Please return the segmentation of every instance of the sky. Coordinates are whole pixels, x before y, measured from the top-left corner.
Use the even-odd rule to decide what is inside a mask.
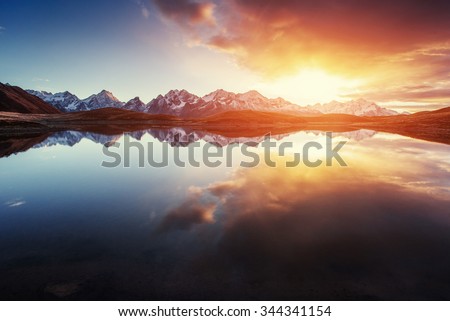
[[[374,101],[382,105],[413,111],[441,107],[450,105],[450,2],[441,0],[430,1],[414,0],[282,0],[274,1],[252,0],[103,0],[79,1],[57,0],[41,1],[19,0],[0,0],[0,82],[6,82],[26,88],[56,92],[68,90],[82,98],[105,89],[112,91],[119,99],[126,101],[137,96],[146,102],[173,89],[185,89],[198,95],[204,95],[219,88],[235,92],[244,92],[254,89],[269,97],[282,97],[301,105],[362,98]]]

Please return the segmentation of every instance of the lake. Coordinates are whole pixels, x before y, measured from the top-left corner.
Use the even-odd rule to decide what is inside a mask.
[[[7,300],[323,300],[450,300],[450,146],[366,130],[333,134],[333,143],[346,142],[339,152],[347,167],[334,160],[331,167],[324,161],[318,166],[308,166],[303,162],[295,166],[286,165],[306,143],[317,143],[308,156],[314,160],[324,160],[327,135],[322,132],[301,132],[271,137],[274,144],[292,143],[293,147],[283,152],[274,149],[267,155],[262,146],[268,137],[232,138],[181,129],[141,131],[120,136],[107,136],[89,133],[63,132],[39,138],[14,140],[14,144],[0,145],[5,151],[0,161],[0,300]],[[205,165],[204,154],[207,148],[223,154],[221,164]],[[261,156],[259,163],[244,167],[241,161],[249,161],[248,152]],[[198,166],[187,161],[184,168],[174,162],[174,154],[185,160],[196,158]],[[157,160],[168,160],[167,166],[148,165],[149,152]],[[114,153],[121,162],[116,166],[104,166],[115,158],[104,152]],[[128,156],[122,147],[127,143],[134,143]],[[276,165],[262,161],[268,155]]]

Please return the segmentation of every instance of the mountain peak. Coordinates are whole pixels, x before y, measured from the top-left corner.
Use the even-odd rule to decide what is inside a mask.
[[[211,101],[219,99],[225,99],[231,96],[235,96],[235,94],[224,90],[222,89],[218,89],[202,97],[204,101],[208,102]]]
[[[398,114],[395,111],[380,107],[376,103],[368,101],[362,98],[356,100],[352,100],[344,103],[334,100],[332,102],[324,104],[316,104],[313,108],[323,113],[328,114],[347,114],[359,116],[388,116]]]
[[[166,97],[175,96],[179,96],[184,95],[182,96],[189,95],[194,95],[184,89],[178,90],[180,89],[173,89],[175,90],[171,90],[164,96]]]
[[[107,97],[113,100],[118,101],[119,101],[113,94],[113,93],[107,90],[103,89],[101,92],[96,95],[96,96]]]
[[[124,109],[137,111],[144,112],[146,111],[146,107],[147,107],[145,103],[141,101],[139,97],[137,96],[129,101],[124,105],[121,107]]]
[[[239,95],[245,98],[262,99],[266,99],[266,97],[265,97],[257,91],[255,90],[251,90],[245,93]]]

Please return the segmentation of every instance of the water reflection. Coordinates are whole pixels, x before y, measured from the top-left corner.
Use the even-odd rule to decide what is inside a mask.
[[[331,168],[293,170],[262,167],[248,170],[238,170],[231,180],[213,183],[203,189],[204,198],[212,197],[217,199],[216,219],[221,222],[220,236],[210,236],[218,242],[193,259],[191,265],[193,275],[207,275],[214,280],[226,280],[232,284],[237,275],[244,296],[268,299],[334,299],[391,299],[448,298],[450,258],[447,253],[450,245],[450,194],[447,186],[434,186],[435,190],[446,189],[446,194],[435,193],[409,183],[424,177],[404,177],[400,180],[392,181],[389,167],[381,176],[374,175],[374,171],[362,166],[346,170]],[[185,208],[194,208],[208,212],[210,207],[196,195],[200,192],[196,190],[188,199],[172,212],[176,213]],[[196,232],[199,238],[210,229],[211,220],[199,221],[197,217],[192,217],[191,226],[197,226]],[[170,221],[173,229],[180,228],[179,216],[172,216]],[[444,181],[448,184],[450,176],[448,171],[438,170],[437,175],[444,175]],[[189,217],[182,217],[183,227],[188,226]],[[227,289],[227,283],[223,281],[220,286]],[[167,225],[168,217],[162,222]],[[232,297],[232,290],[227,294]]]
[[[258,166],[253,168],[211,169],[204,168],[124,169],[105,170],[99,167],[97,158],[102,145],[119,140],[121,136],[83,135],[73,131],[42,139],[25,153],[1,159],[0,234],[0,298],[5,299],[166,299],[290,299],[294,300],[353,299],[450,299],[450,255],[450,175],[449,146],[371,132],[336,133],[339,137],[356,138],[348,143],[343,156],[349,163],[348,167],[293,168]],[[259,142],[263,137],[231,138],[182,129],[135,132],[134,139],[166,141],[177,147],[199,140],[215,142],[221,146],[235,142]],[[310,132],[277,137],[282,141],[322,140],[324,133]],[[281,164],[285,163],[284,156],[276,155]],[[54,158],[38,159],[50,153]]]
[[[147,135],[154,138],[160,142],[164,142],[168,143],[173,147],[186,147],[195,142],[202,141],[219,147],[223,147],[233,144],[246,144],[250,146],[256,146],[265,140],[268,135],[273,139],[279,141],[295,133],[276,135],[272,135],[268,133],[262,136],[250,137],[241,136],[235,137],[228,137],[203,131],[196,130],[185,128],[167,128],[163,129],[149,129],[131,132],[126,134],[138,141]],[[124,134],[116,135],[107,135],[90,132],[76,131],[62,131],[62,132],[39,134],[33,134],[17,137],[0,137],[0,157],[4,157],[26,151],[31,148],[38,148],[55,146],[59,145],[72,147],[79,143],[84,139],[100,144],[110,146],[115,142],[122,138]],[[333,137],[340,137],[351,140],[359,141],[373,137],[377,132],[369,130],[357,130],[349,132],[333,133]],[[324,135],[324,132],[316,131],[305,131],[315,135]]]

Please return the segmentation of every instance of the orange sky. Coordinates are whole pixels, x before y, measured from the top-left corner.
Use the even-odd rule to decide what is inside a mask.
[[[227,53],[238,65],[261,76],[267,89],[272,81],[280,86],[279,78],[298,80],[298,75],[307,70],[328,75],[322,80],[327,84],[333,79],[342,79],[342,86],[351,85],[340,92],[338,97],[345,98],[361,97],[392,105],[429,106],[450,104],[450,1],[439,1],[400,0],[396,1],[340,0],[286,0],[274,1],[252,0],[211,1],[167,0],[153,0],[162,19],[177,26],[185,36],[190,45],[204,46],[214,51]]]

